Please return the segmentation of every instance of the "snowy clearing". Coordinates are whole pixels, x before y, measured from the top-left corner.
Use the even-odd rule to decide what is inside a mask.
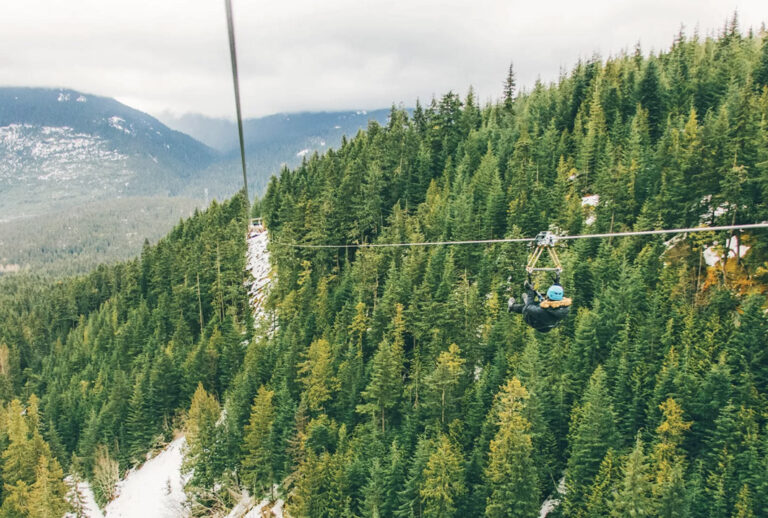
[[[255,499],[244,489],[237,504],[230,512],[226,518],[284,518],[284,501],[280,498],[273,502],[270,499],[264,498],[257,505]]]
[[[588,206],[593,207],[597,206],[598,205],[600,200],[600,196],[597,194],[593,195],[589,195],[582,197],[582,207]]]
[[[183,449],[186,443],[185,438],[181,437],[172,442],[159,454],[145,463],[138,469],[129,472],[125,479],[118,483],[118,496],[107,505],[104,514],[106,518],[176,518],[187,515],[185,507],[186,497],[183,488],[186,481],[180,472],[183,458]],[[99,515],[89,515],[93,518]]]
[[[77,487],[73,489],[72,484],[73,480],[72,477],[66,477],[65,482],[70,486],[71,490],[69,496],[71,501],[77,499],[81,507],[82,515],[88,518],[105,518],[97,504],[90,486],[87,481],[82,481],[78,482]],[[67,513],[63,518],[77,518],[76,513]],[[74,494],[76,490],[77,495]]]
[[[722,260],[723,256],[720,254],[723,252],[722,248],[717,246],[718,242],[714,241],[712,246],[705,248],[703,252],[705,262],[710,267],[715,265]],[[727,252],[727,258],[735,258],[737,253],[739,258],[743,258],[750,249],[749,245],[737,245],[738,240],[734,238],[729,240],[729,248]]]
[[[271,281],[271,269],[267,247],[268,243],[268,233],[263,226],[251,226],[249,230],[246,269],[251,273],[251,280],[247,281],[250,302],[257,326],[262,321],[267,320],[268,316],[264,308],[264,304]]]

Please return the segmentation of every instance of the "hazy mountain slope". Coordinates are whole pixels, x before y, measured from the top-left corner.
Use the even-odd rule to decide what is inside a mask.
[[[273,115],[244,120],[244,136],[249,184],[252,192],[257,193],[262,192],[271,176],[279,172],[283,165],[290,167],[298,166],[304,158],[316,151],[322,153],[331,148],[339,148],[343,136],[350,138],[368,126],[369,121],[374,120],[382,124],[386,122],[390,113],[389,108],[371,111],[309,112]],[[229,195],[241,187],[240,158],[236,122],[223,119],[210,118],[197,114],[187,114],[177,118],[165,113],[161,118],[170,126],[189,134],[222,152],[224,158],[210,167],[186,186],[185,194],[196,197],[205,196],[206,188],[209,195],[222,196]]]
[[[247,149],[258,149],[262,146],[271,146],[277,143],[292,144],[296,149],[295,154],[316,145],[318,150],[325,146],[335,147],[341,140],[342,135],[352,136],[367,126],[369,120],[375,120],[381,123],[387,120],[390,110],[386,109],[369,111],[362,110],[352,111],[281,113],[263,117],[246,119],[244,123],[244,137]],[[178,116],[165,112],[157,117],[170,127],[187,134],[221,152],[230,154],[238,152],[237,126],[235,121],[223,118],[217,118],[191,113]]]
[[[72,90],[32,88],[0,88],[0,219],[16,218],[60,209],[76,204],[136,195],[176,195],[194,174],[207,167],[218,158],[217,152],[186,135],[170,129],[155,118],[111,99],[84,94]]]
[[[25,88],[0,88],[0,275],[25,268],[52,273],[75,273],[98,264],[137,255],[145,238],[158,239],[195,206],[205,204],[211,199],[229,197],[243,186],[234,122],[191,115],[180,118],[176,127],[186,129],[223,151],[217,151],[181,132],[171,129],[155,118],[112,99],[65,89]],[[353,135],[371,119],[386,120],[388,111],[284,114],[246,121],[246,131],[250,193],[262,193],[270,176],[279,171],[282,164],[298,165],[306,154],[340,144],[343,134]],[[170,197],[184,197],[171,202]]]

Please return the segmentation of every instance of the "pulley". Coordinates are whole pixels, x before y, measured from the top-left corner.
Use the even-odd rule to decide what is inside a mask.
[[[534,249],[529,258],[526,268],[529,278],[535,272],[541,271],[554,272],[558,280],[563,268],[558,256],[555,250],[555,246],[558,240],[558,236],[549,231],[541,231],[534,239],[532,245]],[[537,267],[538,260],[546,249],[553,265],[552,267]]]

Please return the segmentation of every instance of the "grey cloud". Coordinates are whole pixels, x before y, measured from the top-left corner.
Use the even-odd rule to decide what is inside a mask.
[[[698,23],[704,31],[718,30],[736,7],[743,26],[757,26],[766,19],[762,0],[738,0],[733,5],[717,0],[550,1],[524,2],[508,0],[297,0],[269,3],[234,0],[244,108],[249,117],[282,111],[380,107],[395,104],[413,105],[417,97],[426,101],[449,90],[464,94],[472,84],[483,101],[498,97],[507,66],[514,61],[520,85],[531,87],[538,76],[547,81],[556,79],[562,66],[568,69],[579,59],[598,53],[604,57],[633,47],[638,39],[646,50],[667,48],[682,22],[690,34]],[[233,112],[232,89],[222,0],[80,0],[76,3],[53,0],[27,0],[23,2],[3,2],[0,8],[0,85],[63,86],[117,98],[147,112],[197,112],[217,116],[230,116]]]

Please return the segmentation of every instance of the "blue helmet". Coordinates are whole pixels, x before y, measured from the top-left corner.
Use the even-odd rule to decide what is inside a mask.
[[[559,284],[554,284],[548,288],[547,293],[547,298],[554,301],[559,301],[563,299],[564,293],[562,286],[558,285]]]

